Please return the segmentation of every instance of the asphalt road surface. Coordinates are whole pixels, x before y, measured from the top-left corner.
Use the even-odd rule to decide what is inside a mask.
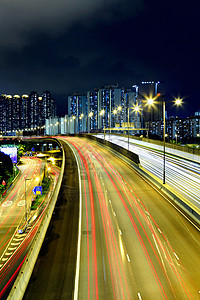
[[[8,286],[12,283],[13,279],[11,279],[16,270],[22,261],[27,251],[29,242],[31,238],[34,234],[34,231],[27,237],[25,242],[25,234],[19,234],[17,230],[21,224],[25,224],[25,207],[27,207],[26,211],[27,213],[27,221],[29,217],[29,210],[33,194],[32,190],[34,186],[38,185],[36,178],[40,175],[40,171],[42,162],[40,159],[34,158],[25,157],[21,159],[22,163],[19,167],[20,169],[20,173],[14,183],[10,188],[5,197],[0,204],[0,298],[2,297],[2,293],[7,290]],[[26,192],[25,189],[25,177],[26,179]],[[26,202],[25,199],[25,192],[26,194]]]
[[[165,183],[171,187],[180,194],[191,203],[199,209],[200,209],[200,191],[199,187],[200,183],[200,164],[196,162],[173,155],[166,153],[165,176]],[[151,173],[157,177],[161,180],[163,180],[163,147],[159,150],[152,149],[154,145],[149,143],[148,147],[141,145],[137,144],[134,139],[129,139],[129,150],[136,154],[138,154],[140,159],[140,166],[144,168]],[[122,137],[120,136],[107,134],[105,139],[120,146],[127,149],[127,137]],[[99,134],[98,137],[103,139],[105,137]]]
[[[72,299],[74,291],[74,285],[75,271],[77,252],[77,236],[78,224],[79,202],[78,176],[75,158],[69,148],[64,143],[63,145],[66,155],[66,163],[65,170],[60,192],[48,230],[37,261],[27,289],[23,299],[39,299]]]
[[[60,197],[53,219],[24,299],[73,299],[134,299],[199,299],[200,293],[200,261],[199,256],[200,240],[199,229],[188,220],[157,191],[137,175],[133,169],[101,145],[83,138],[69,137],[64,139],[73,149],[77,157],[80,170],[81,188],[81,219],[80,236],[78,232],[78,212],[79,208],[78,177],[75,160],[67,153],[69,160],[69,171],[73,180],[66,174],[63,183],[71,194],[71,202],[66,204],[63,196]],[[76,266],[76,240],[78,235],[78,247],[78,262]],[[73,281],[76,274],[75,287]]]

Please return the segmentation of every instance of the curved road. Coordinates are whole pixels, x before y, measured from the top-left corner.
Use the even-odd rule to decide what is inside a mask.
[[[74,269],[67,266],[68,257],[63,256],[62,251],[57,257],[57,246],[65,237],[62,230],[57,238],[57,243],[48,243],[48,252],[39,258],[40,262],[36,267],[28,290],[25,299],[33,299],[37,295],[37,299],[72,299],[72,289],[75,289],[74,299],[172,299],[199,299],[200,287],[200,269],[199,250],[200,246],[199,229],[186,220],[167,200],[137,175],[132,168],[127,165],[120,159],[116,157],[104,147],[96,143],[83,138],[69,137],[62,139],[63,144],[67,143],[73,150],[77,158],[80,171],[82,201],[80,205],[81,217],[80,237],[78,251],[78,263],[76,269],[76,279],[75,288],[67,282],[65,278],[74,277]],[[56,272],[55,268],[59,270],[60,280],[51,286],[48,281],[48,289],[41,285],[37,278],[51,278]],[[66,228],[69,221],[73,216],[64,217],[64,207],[59,212],[63,222],[61,228]],[[51,266],[46,274],[44,261]],[[51,251],[51,261],[48,261],[48,255]],[[75,243],[72,248],[75,256]],[[64,179],[67,186],[68,179]]]

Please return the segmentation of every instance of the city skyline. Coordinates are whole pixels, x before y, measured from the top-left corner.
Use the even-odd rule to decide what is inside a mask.
[[[50,1],[17,1],[1,1],[0,34],[1,38],[0,57],[0,93],[17,94],[28,93],[33,90],[37,90],[39,94],[44,90],[50,90],[58,103],[58,111],[62,111],[65,106],[66,97],[76,91],[83,93],[96,87],[117,83],[121,86],[129,87],[142,81],[161,80],[159,91],[169,99],[173,97],[186,97],[182,115],[189,115],[199,109],[198,102],[199,93],[198,88],[199,51],[197,11],[195,6],[182,3],[169,1],[162,3],[155,1],[139,0],[135,1],[125,0],[93,1],[89,0],[85,1]],[[9,22],[6,20],[9,14]]]

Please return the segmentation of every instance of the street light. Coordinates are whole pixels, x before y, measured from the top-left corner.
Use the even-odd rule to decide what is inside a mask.
[[[114,118],[114,126],[115,128],[116,119],[117,109],[115,109],[113,110]]]
[[[105,111],[103,108],[100,112],[100,116],[102,116],[102,120],[103,121],[104,113],[105,115]],[[105,140],[105,123],[103,128],[104,130],[104,142]],[[103,126],[103,122],[102,123]]]
[[[128,151],[129,149],[129,112],[130,108],[128,106]]]
[[[26,192],[26,181],[31,180],[33,179],[31,178],[25,178],[25,221],[27,224],[27,205]]]
[[[167,183],[166,182],[165,178],[166,176],[166,154],[165,148],[166,139],[165,141],[166,135],[166,123],[165,116],[166,112],[165,107],[165,101],[164,96],[159,93],[156,95],[156,99],[157,98],[162,96],[163,110],[163,184]],[[174,100],[175,105],[179,106],[180,105],[182,104],[182,99],[178,98]],[[147,99],[147,103],[150,105],[153,105],[154,103],[154,99]]]
[[[93,116],[93,112],[92,111],[88,114],[88,134],[90,130],[89,128],[89,124],[90,120],[89,119],[90,118]]]
[[[27,209],[27,204],[26,189],[27,189],[26,186],[26,181],[31,180],[33,179],[31,178],[25,178],[25,222],[27,223],[28,216]],[[41,180],[37,177],[36,180],[37,181]]]
[[[119,117],[118,119],[119,123],[120,128],[121,126],[121,116],[120,112],[122,111],[122,106],[118,106],[117,110],[119,111]]]

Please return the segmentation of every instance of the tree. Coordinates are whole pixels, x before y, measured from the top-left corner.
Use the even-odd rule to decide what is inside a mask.
[[[0,152],[0,182],[1,184],[3,179],[4,180],[6,181],[12,176],[13,172],[13,164],[11,159],[9,155],[7,155],[2,152]]]

